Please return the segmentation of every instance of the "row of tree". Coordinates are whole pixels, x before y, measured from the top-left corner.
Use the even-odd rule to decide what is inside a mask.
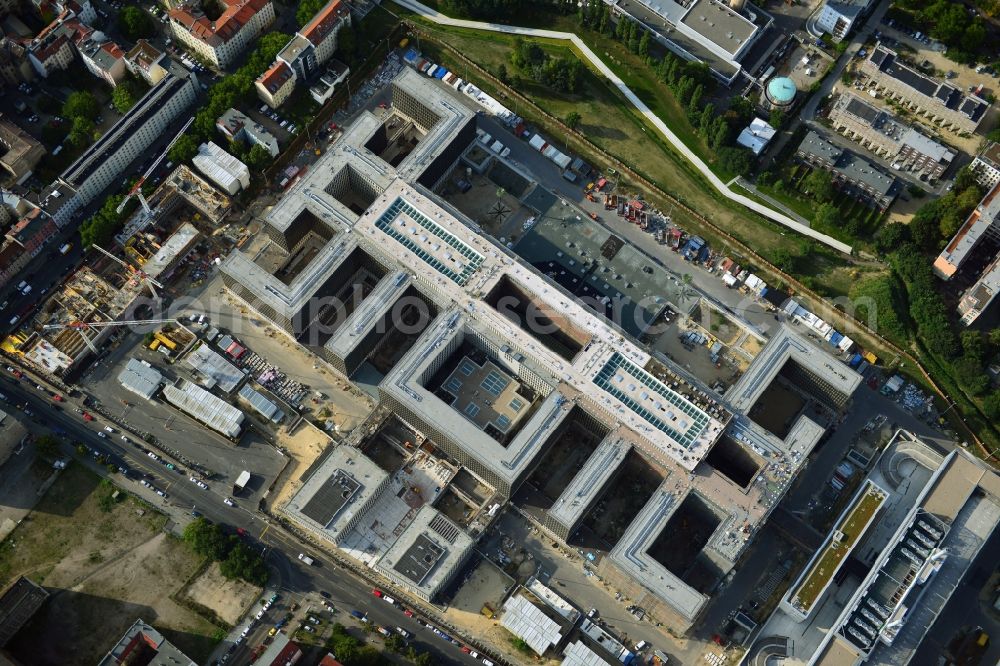
[[[267,581],[267,573],[262,556],[250,547],[236,535],[225,535],[220,526],[200,517],[185,526],[183,539],[196,553],[219,563],[221,573],[228,579],[241,579],[258,586],[263,586]]]
[[[553,57],[544,51],[537,43],[528,41],[518,37],[515,41],[509,58],[512,65],[518,73],[526,75],[537,83],[557,91],[572,94],[578,92],[581,88],[584,68],[580,60],[573,56],[567,58]],[[501,66],[498,77],[505,81],[509,79],[505,66]]]

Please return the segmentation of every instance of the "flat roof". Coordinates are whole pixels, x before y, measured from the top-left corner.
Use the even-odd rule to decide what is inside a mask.
[[[954,275],[978,244],[1000,221],[1000,183],[997,183],[983,198],[934,261],[935,273],[946,279]]]
[[[525,641],[534,652],[540,656],[545,654],[550,648],[559,644],[563,637],[561,625],[553,620],[521,593],[516,592],[504,602],[504,612],[501,618],[501,625],[516,636]]]
[[[163,381],[162,374],[154,368],[134,358],[129,358],[125,368],[118,374],[118,381],[123,387],[149,401],[156,393]]]
[[[695,0],[681,20],[681,24],[710,42],[733,58],[744,49],[757,32],[758,26],[728,6],[716,0]]]
[[[601,442],[563,491],[549,511],[549,516],[571,529],[583,516],[588,507],[601,492],[604,486],[621,465],[632,448],[631,443],[620,437],[609,434]]]
[[[861,653],[858,648],[840,636],[837,636],[828,643],[822,653],[811,663],[815,666],[855,666],[863,661]]]
[[[433,597],[463,563],[476,542],[452,521],[429,504],[423,504],[413,520],[379,560],[376,567],[394,578],[402,578],[407,586],[421,590],[427,598]]]
[[[562,666],[612,666],[609,662],[603,659],[579,640],[567,644],[563,652],[564,658],[561,662]]]
[[[340,539],[348,526],[381,492],[389,477],[378,465],[354,447],[340,444],[325,457],[286,506],[284,510],[335,543]],[[350,496],[344,497],[345,490]]]
[[[670,516],[682,501],[673,493],[674,481],[668,477],[664,480],[626,530],[609,556],[616,565],[630,575],[637,583],[672,607],[683,617],[689,620],[695,619],[708,601],[708,596],[691,587],[649,554],[648,550],[663,531]]]
[[[190,222],[184,222],[161,246],[155,254],[142,265],[143,272],[155,279],[172,266],[174,262],[183,257],[200,240],[201,234]]]
[[[226,394],[230,393],[242,383],[246,376],[242,371],[227,360],[206,342],[202,342],[185,357],[185,363],[197,373],[199,382],[205,388],[211,389],[217,387]]]
[[[201,422],[230,438],[238,437],[242,429],[244,414],[238,409],[188,380],[180,379],[176,384],[164,386],[163,391],[164,396],[167,401]]]

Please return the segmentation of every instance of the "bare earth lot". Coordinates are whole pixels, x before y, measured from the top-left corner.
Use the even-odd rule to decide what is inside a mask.
[[[235,625],[246,610],[261,593],[261,588],[249,584],[241,580],[228,580],[223,577],[218,563],[213,563],[191,582],[183,593],[184,597],[194,603],[213,610],[219,618],[230,625]]]
[[[37,615],[7,647],[23,664],[95,664],[138,617],[154,625],[197,662],[209,654],[219,628],[170,598],[199,567],[202,561],[177,539],[162,532],[166,518],[141,501],[122,494],[116,504],[107,499],[113,489],[101,484],[97,476],[74,464],[61,475],[28,518],[0,546],[0,585],[5,585],[22,573],[46,588],[52,596]]]

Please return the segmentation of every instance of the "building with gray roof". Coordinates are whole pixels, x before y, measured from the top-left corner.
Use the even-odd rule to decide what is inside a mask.
[[[905,124],[892,114],[871,104],[853,93],[845,91],[838,96],[831,106],[828,118],[836,130],[891,163],[894,169],[908,171],[930,182],[936,181],[949,168],[957,154],[955,150],[925,136],[912,127]]]
[[[241,141],[249,146],[260,145],[265,148],[272,157],[277,157],[280,151],[279,145],[275,136],[262,125],[243,113],[233,108],[229,108],[216,120],[216,128],[231,140]]]
[[[42,587],[22,575],[9,584],[0,594],[0,648],[5,647],[42,606],[49,597],[49,593]]]
[[[342,445],[331,450],[305,481],[302,486],[283,510],[298,522],[308,527],[336,546],[364,517],[366,513],[379,498],[389,481],[389,475],[374,462],[355,448]]]
[[[180,379],[174,384],[169,384],[163,387],[163,395],[167,402],[204,424],[232,440],[237,440],[242,430],[245,416],[239,409],[188,380]]]
[[[425,504],[418,511],[409,525],[376,564],[375,568],[386,577],[426,600],[431,601],[451,581],[470,555],[474,546],[474,540],[452,521],[429,504]]]
[[[118,380],[123,387],[147,400],[151,400],[158,391],[163,382],[162,374],[150,365],[132,357],[127,363],[125,368],[119,373]]]
[[[153,627],[139,618],[100,662],[97,666],[118,666],[125,663],[141,663],[147,666],[196,666],[196,662],[189,658]]]
[[[896,52],[881,44],[877,45],[862,63],[860,71],[866,78],[866,83],[869,88],[906,105],[914,112],[930,122],[958,133],[966,132],[973,133],[985,117],[990,103],[974,94],[966,94],[950,82],[936,80],[920,72],[912,66],[901,61]]]
[[[220,354],[211,348],[209,344],[203,342],[188,353],[184,360],[185,364],[190,367],[194,374],[195,381],[204,388],[209,389],[217,388],[225,394],[231,393],[242,383],[246,376],[242,371],[227,360]]]
[[[895,178],[860,156],[843,149],[821,136],[815,130],[810,130],[796,149],[796,157],[812,166],[826,170],[831,174],[834,184],[840,188],[858,196],[874,207],[884,210],[890,206],[898,193]]]

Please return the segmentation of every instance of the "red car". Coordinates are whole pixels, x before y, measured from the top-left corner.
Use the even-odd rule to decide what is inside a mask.
[[[87,421],[93,421],[94,417],[87,412],[83,412],[83,418]]]
[[[383,592],[379,589],[377,588],[373,588],[372,593],[375,597],[380,598],[383,596]]]
[[[471,652],[470,648],[466,646],[462,646],[460,650],[464,653],[469,653]]]
[[[238,527],[236,531],[238,535],[242,537],[247,535],[247,533],[245,529],[241,527]]]
[[[52,399],[57,402],[61,402],[64,400],[62,396],[58,394],[52,394]]]
[[[19,379],[23,378],[23,374],[22,372],[18,370],[14,370],[13,373],[14,376]]]
[[[406,610],[404,610],[404,615],[406,615],[408,617],[413,617],[414,615],[412,611],[408,609]]]

